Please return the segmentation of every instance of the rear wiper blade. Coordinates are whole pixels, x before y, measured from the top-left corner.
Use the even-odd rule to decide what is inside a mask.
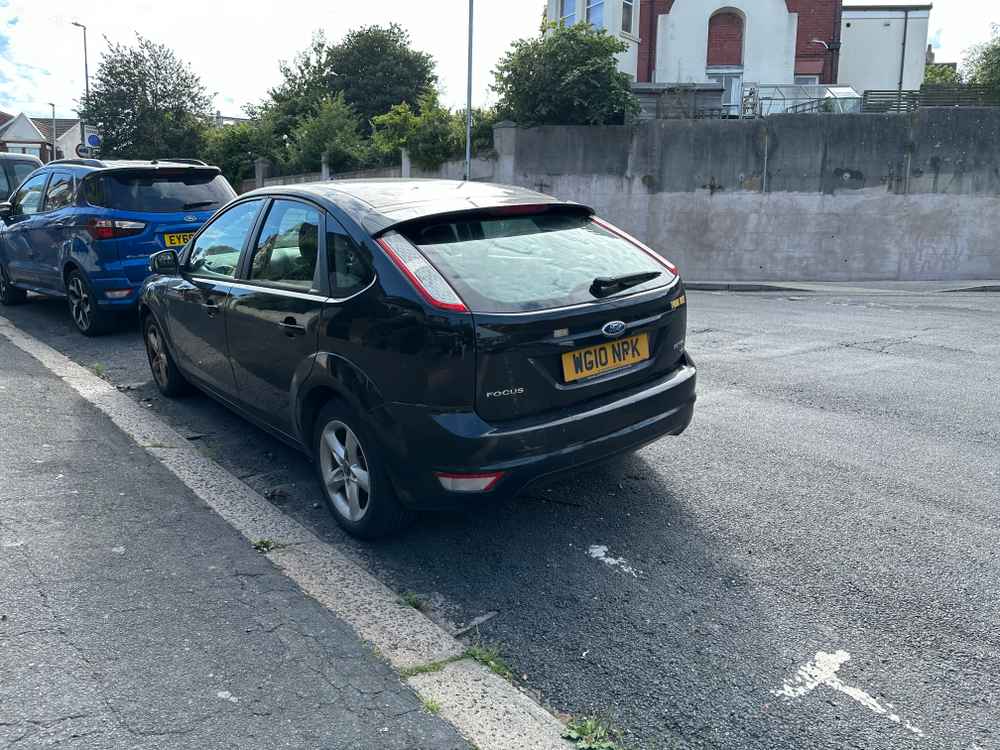
[[[592,295],[599,298],[606,297],[652,280],[660,276],[661,272],[646,272],[616,277],[599,277],[594,279],[589,290]]]
[[[210,200],[205,200],[188,203],[183,204],[183,210],[190,210],[195,208],[216,205],[218,201]]]

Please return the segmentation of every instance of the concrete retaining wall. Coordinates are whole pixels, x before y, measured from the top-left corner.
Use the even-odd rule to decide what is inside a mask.
[[[751,281],[782,280],[943,280],[1000,278],[1000,110],[924,110],[913,115],[782,115],[759,121],[653,121],[634,127],[497,129],[497,181],[517,184],[592,206],[604,216],[647,241],[679,265],[688,279]]]

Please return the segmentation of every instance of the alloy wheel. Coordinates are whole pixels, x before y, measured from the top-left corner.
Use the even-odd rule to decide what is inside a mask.
[[[67,292],[72,316],[79,329],[85,331],[89,328],[92,314],[91,298],[80,275],[74,274],[69,281]]]
[[[338,420],[332,420],[323,429],[320,460],[323,480],[329,497],[336,511],[349,521],[356,522],[364,518],[370,506],[371,494],[371,481],[364,451],[355,433],[344,423]]]
[[[146,338],[147,352],[152,372],[157,383],[162,388],[166,388],[169,375],[166,351],[158,329],[155,324],[147,327]]]

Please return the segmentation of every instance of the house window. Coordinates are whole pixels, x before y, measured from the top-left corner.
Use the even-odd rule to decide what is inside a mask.
[[[742,104],[743,84],[742,86],[743,74],[742,70],[734,69],[727,70],[709,69],[705,75],[708,79],[717,83],[723,88],[722,101],[722,109],[725,114],[735,116],[740,114]]]
[[[586,14],[587,22],[597,28],[602,28],[604,25],[603,15],[604,7],[604,0],[587,0],[587,7]]]
[[[709,24],[707,64],[709,67],[724,66],[743,66],[744,19],[740,13],[733,11],[720,11],[711,17]]]
[[[623,0],[622,23],[622,33],[631,34],[633,30],[634,0]]]
[[[11,153],[15,153],[31,155],[40,158],[41,154],[41,150],[40,146],[10,145],[7,150]]]
[[[570,26],[576,23],[576,0],[559,0],[559,7],[560,25],[565,26]]]
[[[819,76],[815,75],[796,75],[793,82],[797,85],[818,86],[820,82],[819,80]]]

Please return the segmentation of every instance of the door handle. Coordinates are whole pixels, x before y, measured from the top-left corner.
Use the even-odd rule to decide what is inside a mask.
[[[219,312],[220,308],[217,302],[213,301],[209,301],[201,303],[202,308],[204,309],[209,317],[213,317]]]
[[[278,324],[284,331],[287,336],[291,337],[305,334],[306,330],[305,326],[298,324],[297,320],[293,317],[289,316]]]

